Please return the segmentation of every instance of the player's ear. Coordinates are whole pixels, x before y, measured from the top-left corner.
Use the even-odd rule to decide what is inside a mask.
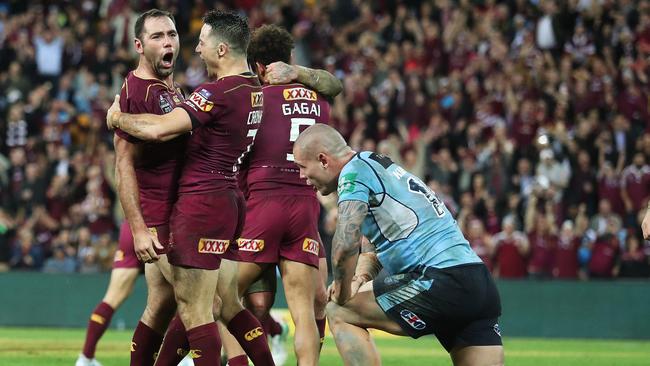
[[[136,52],[139,54],[143,54],[143,43],[140,39],[136,38],[134,38],[134,43]]]
[[[256,75],[257,74],[259,78],[265,82],[267,82],[266,77],[266,67],[262,63],[256,62],[254,63],[257,69]]]
[[[328,166],[329,165],[328,162],[329,159],[327,157],[324,153],[319,153],[317,157],[318,160],[322,169],[326,169]]]
[[[228,47],[228,45],[222,42],[217,45],[217,55],[220,57],[224,57],[227,51]]]

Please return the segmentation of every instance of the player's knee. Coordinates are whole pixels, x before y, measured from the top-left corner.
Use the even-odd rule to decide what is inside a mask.
[[[253,315],[259,319],[263,319],[266,315],[270,309],[272,304],[268,300],[265,296],[255,296],[247,298],[247,308]]]
[[[316,318],[321,319],[324,315],[326,307],[328,303],[327,294],[323,286],[318,286],[316,292],[314,302],[314,310]]]
[[[325,306],[325,311],[330,328],[333,330],[344,321],[341,316],[341,311],[342,307],[334,302],[330,302]]]

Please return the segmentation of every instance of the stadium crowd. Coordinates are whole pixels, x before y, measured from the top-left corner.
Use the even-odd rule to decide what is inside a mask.
[[[472,246],[498,278],[601,278],[650,276],[650,246],[641,236],[640,225],[650,194],[650,2],[629,0],[508,1],[482,0],[385,1],[335,0],[309,1],[234,0],[215,3],[208,1],[96,1],[26,2],[0,1],[0,269],[93,273],[110,270],[122,213],[115,192],[113,136],[104,126],[104,116],[127,71],[134,67],[133,25],[139,11],[156,7],[174,12],[183,48],[174,79],[188,92],[207,78],[203,64],[193,53],[204,10],[216,7],[238,8],[247,13],[252,27],[271,22],[287,27],[296,39],[295,63],[327,69],[344,81],[344,92],[333,101],[331,122],[357,150],[374,150],[385,154],[427,182],[453,212]],[[323,199],[321,231],[326,242],[335,229],[336,199]]]

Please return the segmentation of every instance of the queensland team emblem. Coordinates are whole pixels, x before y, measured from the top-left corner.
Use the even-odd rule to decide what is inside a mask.
[[[164,113],[168,113],[172,111],[172,107],[168,100],[162,95],[160,95],[159,98],[159,104],[160,108],[163,112]]]
[[[198,253],[217,254],[223,254],[228,249],[230,242],[229,240],[221,240],[217,239],[201,238],[198,243]]]
[[[117,262],[124,260],[124,252],[121,250],[117,250],[115,253],[114,257],[114,261]]]
[[[305,238],[303,242],[303,246],[302,250],[309,253],[316,255],[318,255],[320,246],[319,247],[319,242],[313,239],[307,238]]]
[[[251,105],[253,108],[258,107],[262,107],[263,105],[263,93],[261,92],[254,92],[252,93],[251,94]]]
[[[265,245],[264,240],[249,239],[245,239],[241,238],[237,240],[238,247],[240,251],[255,252],[260,252],[264,250]]]
[[[194,109],[200,110],[204,112],[210,112],[214,105],[205,95],[212,95],[204,89],[201,89],[201,91],[192,93],[187,100],[186,103]]]
[[[317,101],[317,95],[314,91],[306,89],[307,88],[298,87],[296,88],[284,89],[283,92],[284,99],[288,101],[297,100],[302,100]]]
[[[426,323],[422,320],[415,314],[409,310],[405,309],[404,309],[400,311],[400,316],[412,327],[417,330],[421,330],[425,328],[426,327]]]
[[[173,100],[175,104],[181,104],[182,101],[180,99],[177,95],[173,95],[172,97],[172,101]]]

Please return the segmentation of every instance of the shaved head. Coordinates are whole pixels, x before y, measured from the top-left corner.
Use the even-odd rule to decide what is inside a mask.
[[[325,153],[335,158],[341,158],[352,151],[342,136],[333,128],[324,124],[317,123],[309,127],[301,133],[295,142],[294,147],[299,149],[307,159],[315,159],[319,153]]]
[[[345,164],[354,156],[355,152],[349,147],[344,139],[335,129],[324,124],[314,124],[303,131],[295,142],[293,148],[294,163],[300,168],[300,176],[307,179],[307,184],[311,185],[323,195],[327,195],[336,191],[338,178]]]

